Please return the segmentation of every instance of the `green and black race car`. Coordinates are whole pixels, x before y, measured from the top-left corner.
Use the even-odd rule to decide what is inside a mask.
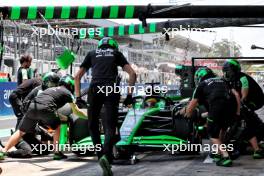
[[[199,112],[195,113],[192,119],[186,119],[179,115],[178,111],[187,104],[188,100],[176,101],[178,102],[172,101],[169,97],[158,95],[153,95],[151,96],[137,96],[133,98],[134,102],[131,108],[123,108],[119,111],[118,135],[120,140],[116,144],[114,153],[117,159],[129,159],[133,158],[135,159],[134,154],[136,152],[150,150],[163,150],[165,145],[179,145],[188,143],[201,143],[202,135],[204,130],[203,126],[205,122],[199,118]],[[88,120],[82,119],[72,116],[70,112],[66,108],[60,112],[70,117],[69,124],[62,124],[60,143],[65,144],[68,140],[77,150],[72,151],[77,154],[86,154],[90,155],[94,154],[94,151],[89,151],[83,152],[80,147],[88,146],[92,146],[92,142],[91,138],[87,129],[88,124]],[[101,137],[102,143],[104,138],[104,134]],[[130,160],[134,163],[134,159]]]

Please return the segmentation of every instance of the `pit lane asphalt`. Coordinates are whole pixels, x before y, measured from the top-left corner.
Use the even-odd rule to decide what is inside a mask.
[[[129,162],[120,161],[118,164],[113,165],[113,171],[115,176],[163,176],[188,176],[192,175],[197,176],[264,176],[264,159],[256,160],[252,159],[251,155],[245,155],[234,161],[234,166],[229,168],[218,167],[213,163],[206,163],[202,162],[206,159],[207,155],[206,153],[195,156],[191,156],[173,155],[167,152],[148,152],[138,155],[140,162],[134,165],[130,165]],[[79,158],[71,153],[67,153],[69,159],[62,161],[52,161],[52,155],[43,157],[36,157],[29,159],[14,159],[8,158],[4,161],[0,161],[0,166],[3,170],[2,176],[26,175],[27,176],[99,176],[103,174],[95,157],[87,157]],[[261,119],[264,119],[264,107],[258,113]],[[12,120],[8,122],[3,122],[11,125],[13,123]],[[1,120],[0,124],[2,124]]]

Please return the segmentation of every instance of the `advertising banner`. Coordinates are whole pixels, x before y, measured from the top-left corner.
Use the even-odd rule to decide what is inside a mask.
[[[16,82],[1,82],[0,85],[0,118],[4,116],[11,115],[13,115],[13,111],[11,106],[9,102],[9,97],[11,93],[15,88],[16,90],[17,84]]]

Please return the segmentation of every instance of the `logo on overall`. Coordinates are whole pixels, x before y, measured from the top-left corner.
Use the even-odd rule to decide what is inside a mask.
[[[6,107],[11,108],[11,106],[9,102],[9,97],[12,91],[13,90],[4,90],[4,102],[3,102]]]

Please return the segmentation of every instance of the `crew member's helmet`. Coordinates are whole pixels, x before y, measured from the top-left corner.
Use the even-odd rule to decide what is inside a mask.
[[[216,77],[215,73],[209,68],[207,67],[200,67],[195,73],[195,78],[194,76],[195,81],[195,85],[197,85],[201,82],[207,79]]]
[[[150,99],[146,100],[145,105],[146,103],[146,107],[150,108],[155,107],[157,102],[158,102],[156,98],[148,98]]]
[[[225,78],[227,81],[231,81],[235,80],[237,76],[238,76],[241,71],[241,67],[238,61],[234,59],[230,59],[226,60],[224,64],[222,69],[223,73],[224,80]]]
[[[68,74],[60,78],[59,82],[59,86],[63,86],[68,89],[71,93],[74,93],[74,79],[70,74],[69,76]]]
[[[44,90],[51,87],[55,87],[58,86],[59,81],[60,79],[59,75],[53,72],[47,72],[49,73],[45,73],[42,77],[42,90]]]
[[[112,38],[110,37],[105,37],[101,39],[98,44],[98,48],[109,48],[109,47],[114,49],[118,49],[118,42]]]

